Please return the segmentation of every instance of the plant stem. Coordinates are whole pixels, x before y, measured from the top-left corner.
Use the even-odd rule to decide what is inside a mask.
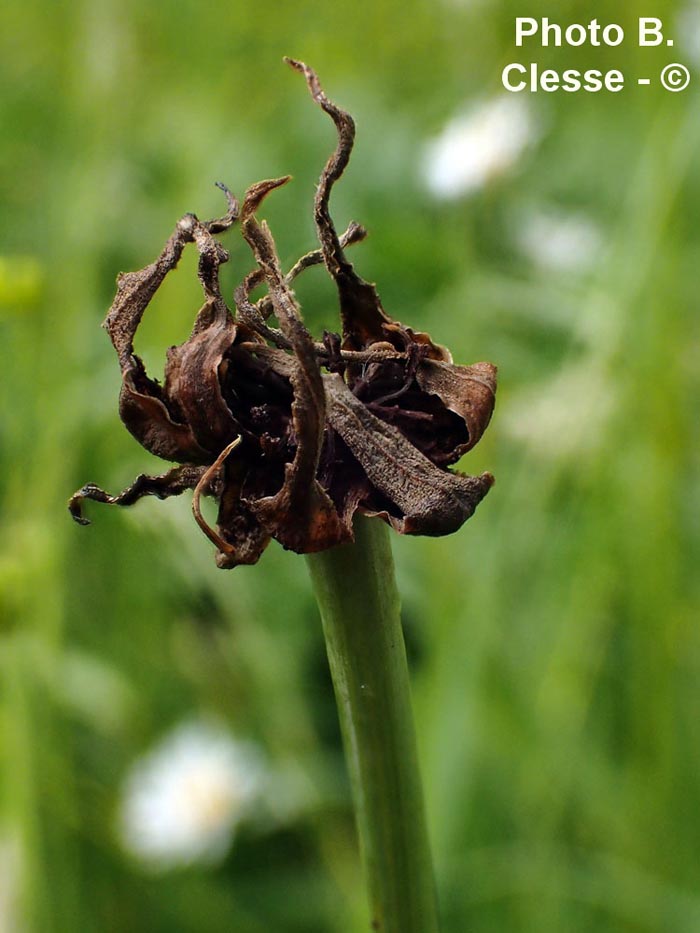
[[[353,794],[361,853],[368,891],[372,929],[386,933],[436,933],[438,926],[435,888],[426,825],[410,696],[410,687],[388,528],[381,520],[358,518],[355,523],[355,543],[336,547],[307,557],[321,614]]]

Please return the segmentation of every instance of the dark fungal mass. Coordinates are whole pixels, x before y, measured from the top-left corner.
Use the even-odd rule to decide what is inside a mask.
[[[217,548],[216,563],[225,568],[256,562],[272,537],[298,554],[317,551],[351,540],[354,513],[378,516],[402,534],[444,535],[459,529],[494,483],[490,473],[470,477],[448,468],[476,444],[489,423],[495,400],[496,370],[491,363],[455,366],[448,350],[386,315],[375,287],[361,279],[345,255],[345,248],[363,239],[366,231],[354,222],[339,238],[329,212],[330,191],[348,164],[356,132],[352,118],[326,97],[314,72],[301,62],[287,61],[304,76],[313,100],[333,119],[338,141],[322,173],[313,205],[320,248],[302,257],[286,275],[282,272],[272,234],[255,216],[262,201],[289,178],[259,182],[248,189],[241,206],[222,184],[228,206],[225,216],[205,223],[189,213],[180,220],[159,257],[144,269],[119,276],[117,294],[105,322],[122,370],[120,416],[130,432],[150,453],[179,465],[156,477],[142,476],[120,494],[112,497],[91,483],[73,495],[68,506],[75,520],[85,525],[84,499],[128,506],[146,494],[166,498],[192,488],[195,519]],[[149,377],[132,344],[147,305],[190,242],[199,253],[198,275],[205,297],[188,341],[168,351],[163,385]],[[306,267],[322,263],[337,286],[341,329],[316,342],[307,330],[290,284]],[[235,291],[233,311],[221,295],[218,268],[230,258],[215,237],[238,223],[257,265]],[[216,528],[209,527],[199,511],[200,495],[214,496],[219,506]],[[258,285],[266,285],[267,294],[254,304],[249,296]]]

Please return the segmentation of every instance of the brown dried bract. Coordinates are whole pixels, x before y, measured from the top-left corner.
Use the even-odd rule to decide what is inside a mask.
[[[297,553],[315,552],[351,539],[355,512],[379,516],[403,534],[443,535],[455,531],[469,518],[494,481],[490,473],[470,477],[448,469],[484,434],[494,408],[496,369],[491,363],[455,366],[447,349],[387,316],[374,286],[362,280],[346,257],[344,248],[364,238],[365,230],[354,222],[339,238],[329,212],[329,194],[350,160],[355,130],[353,119],[326,97],[313,70],[301,62],[286,60],[306,78],[312,97],[334,122],[339,140],[320,177],[313,209],[321,249],[305,255],[286,275],[282,272],[271,232],[255,215],[265,197],[289,178],[259,182],[247,191],[242,206],[222,184],[229,208],[222,218],[202,223],[193,214],[184,215],[156,261],[138,272],[119,275],[117,295],[104,323],[117,353],[122,373],[120,415],[127,428],[150,453],[181,465],[157,477],[142,476],[114,498],[90,483],[70,498],[69,509],[77,522],[87,524],[82,511],[84,499],[128,506],[146,494],[165,498],[193,488],[193,510],[198,524],[217,547],[217,565],[227,568],[256,562],[272,537]],[[189,243],[194,243],[199,253],[198,275],[205,298],[188,341],[168,351],[163,385],[149,378],[132,344],[146,307]],[[322,262],[337,285],[342,330],[315,343],[305,326],[290,283],[306,268]],[[235,316],[220,293],[219,268],[230,257],[215,237],[237,222],[258,266],[234,292]],[[199,508],[201,494],[215,496],[219,507],[216,529],[207,525]],[[268,288],[266,296],[253,304],[249,294],[262,283]]]

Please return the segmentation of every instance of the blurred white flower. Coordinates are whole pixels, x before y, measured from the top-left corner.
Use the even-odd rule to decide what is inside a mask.
[[[584,271],[591,267],[599,254],[602,242],[601,230],[591,220],[583,215],[539,211],[529,215],[519,229],[517,237],[520,250],[536,265],[546,270],[567,272]]]
[[[556,459],[571,456],[597,455],[608,424],[617,407],[619,395],[602,368],[593,360],[584,360],[567,365],[549,379],[536,385],[523,388],[500,413],[501,431],[520,442],[526,444],[543,459]]]
[[[258,796],[266,777],[257,750],[248,744],[236,741],[221,727],[193,720],[177,727],[158,745],[135,763],[125,781],[120,816],[120,833],[125,850],[155,870],[165,870],[194,863],[213,864],[223,859],[230,847],[236,826]]]
[[[476,106],[468,112],[452,119],[439,136],[427,145],[422,166],[424,179],[428,188],[436,197],[452,199],[474,192],[512,168],[528,146],[534,141],[537,134],[529,106],[523,97],[504,94]]]

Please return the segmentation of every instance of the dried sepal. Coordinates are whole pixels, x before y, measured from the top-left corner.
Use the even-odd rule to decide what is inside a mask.
[[[116,496],[112,496],[94,484],[86,484],[71,497],[68,504],[69,510],[76,523],[87,526],[91,522],[83,515],[83,502],[89,500],[122,506],[129,506],[145,496],[155,496],[160,499],[164,499],[182,494],[185,490],[194,489],[200,480],[205,468],[191,465],[183,465],[172,469],[163,474],[156,476],[140,474],[133,483]]]
[[[326,403],[324,390],[313,341],[301,318],[301,312],[287,281],[282,273],[272,237],[266,224],[259,224],[254,214],[265,196],[287,179],[257,185],[246,194],[241,220],[243,236],[249,244],[267,284],[274,311],[283,334],[290,343],[296,361],[289,378],[295,395],[291,407],[292,424],[296,442],[296,450],[292,462],[285,465],[283,486],[273,496],[261,498],[252,506],[254,512],[273,537],[286,547],[305,553],[326,549],[347,537],[330,498],[316,479],[325,425]]]
[[[193,491],[192,509],[195,520],[203,532],[217,546],[217,565],[223,569],[230,569],[241,564],[249,564],[256,563],[269,540],[269,536],[255,520],[241,507],[240,486],[233,481],[231,473],[220,475],[228,456],[242,443],[239,436],[225,448],[210,467],[203,472]],[[220,490],[219,495],[223,505],[225,501],[234,504],[229,517],[225,511],[220,511],[218,523],[224,525],[227,537],[223,537],[219,529],[213,529],[202,516],[200,505],[200,498],[203,493],[209,492],[211,486],[216,482]]]
[[[352,264],[347,260],[330,214],[329,204],[330,194],[335,183],[342,175],[349,161],[354,144],[355,125],[351,116],[329,100],[322,88],[315,72],[304,63],[293,59],[285,59],[291,67],[303,74],[313,99],[333,120],[337,133],[337,145],[327,162],[317,187],[314,203],[314,215],[325,266],[335,282],[339,293],[340,315],[345,348],[358,350],[371,341],[383,339],[382,325],[391,322],[384,312],[376,289],[357,275]]]
[[[327,97],[314,70],[302,62],[287,57],[286,62],[293,68],[303,74],[313,100],[332,118],[337,134],[337,145],[326,164],[317,187],[314,203],[314,216],[325,265],[338,288],[344,349],[360,349],[375,341],[386,341],[403,350],[412,339],[427,345],[431,355],[438,359],[444,359],[444,349],[434,345],[427,334],[415,334],[391,319],[384,310],[376,287],[360,277],[345,256],[343,245],[337,235],[329,207],[330,196],[334,185],[340,178],[348,164],[354,146],[355,126],[353,118]]]
[[[377,506],[377,500],[367,503],[364,511],[384,515],[399,533],[437,536],[453,533],[468,519],[493,484],[492,474],[485,473],[478,477],[453,474],[437,467],[412,444],[399,429],[375,416],[350,390],[338,374],[324,376],[329,405],[328,420],[361,465],[373,488],[388,503],[385,510]]]
[[[194,393],[201,392],[208,375],[206,360],[198,366],[193,353],[171,350],[164,388],[148,377],[142,362],[133,349],[134,337],[146,308],[169,272],[175,269],[186,245],[195,242],[200,255],[198,272],[207,301],[199,315],[189,345],[196,344],[210,357],[217,350],[210,345],[211,328],[223,333],[223,345],[229,344],[233,320],[221,297],[218,282],[218,267],[228,259],[228,254],[213,237],[211,230],[220,232],[229,228],[237,219],[238,205],[228,189],[224,189],[229,203],[229,209],[225,217],[202,223],[194,214],[187,214],[179,222],[157,260],[137,272],[121,274],[118,279],[117,293],[104,324],[117,353],[122,373],[122,387],[120,395],[120,414],[125,425],[144,447],[161,458],[182,462],[207,463],[212,455],[207,419],[197,427],[188,393],[182,390],[183,385],[194,386]],[[209,397],[216,397],[216,389],[209,380]],[[226,416],[220,404],[217,411],[219,421]],[[179,379],[184,358],[186,371]]]

